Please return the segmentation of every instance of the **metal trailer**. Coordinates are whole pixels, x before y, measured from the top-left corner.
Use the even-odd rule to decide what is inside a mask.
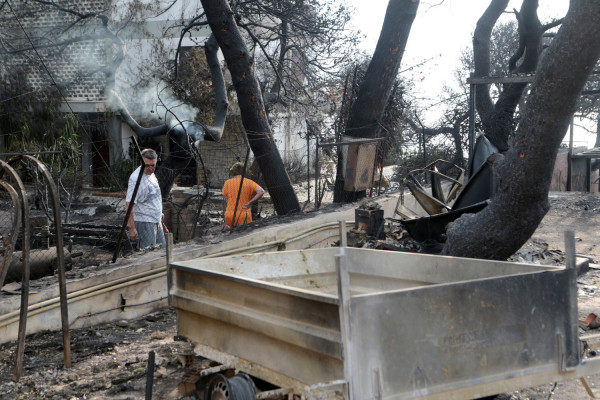
[[[193,340],[198,354],[283,388],[283,392],[311,399],[471,399],[551,382],[577,378],[600,372],[599,359],[582,360],[578,333],[576,276],[574,265],[561,267],[341,247],[335,248],[278,252],[174,262],[168,268],[169,300],[177,312],[179,334]]]

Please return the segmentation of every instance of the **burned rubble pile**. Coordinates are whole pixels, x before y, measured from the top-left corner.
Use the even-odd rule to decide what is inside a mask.
[[[429,254],[439,254],[443,247],[443,243],[432,241],[421,242],[414,240],[403,226],[401,222],[393,221],[387,221],[383,231],[384,235],[381,239],[371,235],[359,228],[351,229],[348,233],[348,246],[353,247],[395,251],[402,251]],[[534,241],[533,245],[531,244],[519,250],[511,257],[506,261],[534,263],[545,265],[564,265],[565,261],[565,254],[563,250],[549,248],[548,243]]]
[[[402,251],[433,254],[441,251],[443,244],[431,241],[425,242],[419,242],[413,239],[408,232],[403,226],[401,222],[387,221],[384,226],[382,233],[379,237],[368,233],[359,227],[351,229],[348,233],[348,240],[347,245],[353,247],[396,251]]]
[[[356,211],[355,227],[347,232],[347,245],[351,247],[430,254],[439,254],[445,243],[430,239],[419,241],[412,237],[409,231],[404,225],[402,220],[391,218],[365,218],[360,216],[376,213],[381,208],[379,204],[373,201],[367,201],[362,203]],[[545,265],[565,265],[565,252],[559,249],[550,248],[549,244],[533,238],[506,261],[523,262]]]

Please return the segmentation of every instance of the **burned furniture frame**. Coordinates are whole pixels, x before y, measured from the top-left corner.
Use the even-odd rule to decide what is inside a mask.
[[[448,203],[452,201],[457,195],[459,190],[463,187],[464,170],[455,164],[445,160],[439,159],[422,168],[416,169],[409,172],[403,182],[405,186],[409,189],[417,201],[429,215],[434,215],[446,212],[450,210]],[[423,174],[430,177],[431,187],[431,194],[427,193],[425,188],[418,179],[418,174]],[[458,171],[454,178],[440,172],[439,166],[445,164]],[[445,194],[442,185],[442,180],[448,180],[451,184],[449,190]]]
[[[427,212],[428,216],[423,217],[408,209],[400,202],[404,200],[400,196],[395,212],[403,218],[401,222],[415,240],[422,242],[429,240],[440,242],[445,242],[445,232],[447,225],[465,213],[476,213],[483,209],[489,202],[497,187],[497,177],[492,167],[487,161],[490,155],[499,151],[483,134],[477,138],[467,169],[469,178],[467,182],[463,184],[465,170],[455,166],[460,171],[455,178],[440,173],[437,169],[437,164],[442,163],[452,164],[443,160],[437,160],[424,168],[411,171],[403,181],[422,208]],[[415,176],[418,172],[428,172],[431,177],[431,194],[428,193]],[[452,183],[446,196],[443,195],[441,178],[447,179]]]

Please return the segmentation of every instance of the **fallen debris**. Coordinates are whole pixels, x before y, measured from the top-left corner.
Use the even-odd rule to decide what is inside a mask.
[[[598,317],[595,313],[591,313],[584,319],[579,319],[579,324],[582,329],[587,330],[592,329],[596,329],[600,327],[600,317]]]
[[[30,250],[29,257],[30,279],[36,279],[54,274],[58,267],[57,260],[57,251],[55,246],[47,249],[38,249]],[[15,251],[12,255],[12,259],[9,265],[4,283],[20,282],[22,278],[23,263],[22,262],[22,251]],[[82,256],[82,252],[73,253],[65,252],[64,258],[65,266],[65,270],[71,270],[73,262],[73,257]]]

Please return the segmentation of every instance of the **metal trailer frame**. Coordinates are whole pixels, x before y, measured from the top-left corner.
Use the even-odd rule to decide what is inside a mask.
[[[573,261],[570,268],[352,248],[347,248],[343,247],[300,251],[289,251],[176,262],[169,264],[169,300],[178,312],[178,333],[195,341],[198,354],[277,385],[288,392],[315,399],[464,399],[475,398],[561,380],[578,378],[600,372],[600,359],[581,360],[578,332],[576,274]]]

